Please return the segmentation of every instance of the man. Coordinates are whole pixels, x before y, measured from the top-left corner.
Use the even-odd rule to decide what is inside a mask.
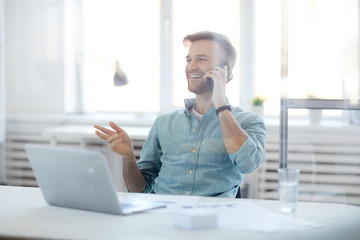
[[[114,123],[110,122],[111,130],[95,125],[97,135],[108,142],[111,149],[122,156],[123,166],[123,174],[126,186],[130,192],[146,192],[164,194],[235,197],[244,174],[255,170],[264,159],[264,146],[266,131],[264,123],[257,115],[244,111],[237,107],[230,106],[226,97],[226,83],[233,67],[236,59],[236,53],[234,48],[225,36],[211,32],[200,32],[184,37],[184,45],[189,47],[185,70],[189,91],[195,94],[195,99],[185,99],[185,109],[162,115],[156,119],[141,152],[140,161],[136,163],[131,140],[127,134]]]

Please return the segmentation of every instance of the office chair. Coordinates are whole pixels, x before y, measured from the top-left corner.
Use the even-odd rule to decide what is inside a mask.
[[[241,190],[239,185],[239,187],[235,198],[241,198]]]

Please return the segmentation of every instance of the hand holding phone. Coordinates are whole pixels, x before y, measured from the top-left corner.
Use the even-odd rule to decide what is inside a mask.
[[[227,66],[227,81],[225,82],[229,82],[233,77],[230,67],[228,63],[229,62],[224,62],[218,66],[222,68],[225,66]],[[207,76],[207,81],[209,81],[210,89],[211,89],[211,93],[213,93],[214,83],[212,78],[208,77]]]

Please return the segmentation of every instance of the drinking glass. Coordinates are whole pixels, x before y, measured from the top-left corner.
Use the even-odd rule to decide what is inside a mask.
[[[286,212],[292,212],[296,211],[297,202],[298,194],[298,179],[300,170],[298,169],[294,169],[280,168],[282,169],[278,169],[278,191],[281,209],[281,211]]]

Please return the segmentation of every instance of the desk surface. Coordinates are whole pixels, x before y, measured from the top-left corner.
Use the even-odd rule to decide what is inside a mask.
[[[323,225],[324,227],[278,233],[268,233],[234,230],[221,227],[207,230],[184,230],[174,226],[172,214],[148,212],[127,216],[118,216],[71,209],[49,206],[43,200],[41,192],[38,188],[31,188],[0,186],[0,238],[14,237],[21,238],[92,239],[195,239],[297,239],[359,239],[360,233],[360,208],[355,206],[339,204],[300,202],[296,213],[287,214],[289,216]],[[279,212],[279,205],[278,201],[260,200],[211,198],[200,198],[199,202],[232,202],[251,201],[272,211]],[[118,193],[123,196],[129,193]]]

